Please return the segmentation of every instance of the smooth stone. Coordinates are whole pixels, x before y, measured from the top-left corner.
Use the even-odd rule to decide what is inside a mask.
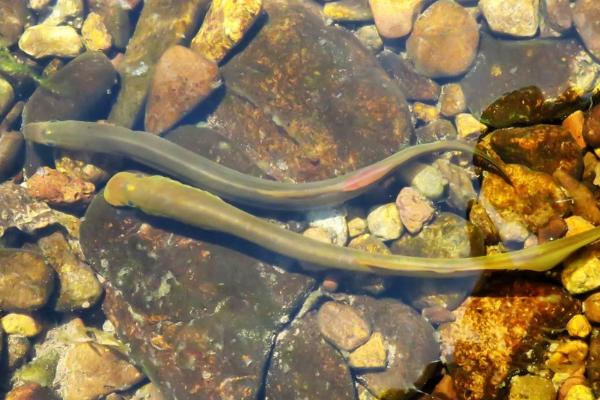
[[[545,360],[543,353],[545,347],[538,345],[550,339],[552,329],[563,329],[566,323],[579,309],[578,302],[566,294],[561,287],[546,283],[506,277],[490,281],[480,290],[468,299],[455,311],[456,321],[441,325],[439,330],[443,357],[452,361],[451,375],[458,398],[465,398],[476,400],[495,398],[505,389],[506,381],[514,372],[520,371],[525,362],[533,368],[538,364],[540,369],[545,368],[544,361],[536,363],[536,360]]]
[[[27,383],[21,386],[15,387],[9,391],[6,395],[5,400],[56,400],[59,398],[48,388],[40,385],[36,383]]]
[[[432,203],[416,189],[409,187],[404,187],[399,193],[395,202],[398,207],[401,221],[404,226],[410,234],[415,234],[419,232],[425,224],[433,218],[435,211]]]
[[[568,31],[573,26],[573,18],[569,0],[541,0],[541,5],[540,3],[544,23],[552,29],[560,33]]]
[[[405,36],[409,34],[413,28],[413,24],[424,5],[424,0],[369,0],[369,4],[379,33],[385,38],[390,39],[397,39]]]
[[[595,323],[600,323],[600,293],[593,293],[587,297],[583,303],[583,310],[588,320]]]
[[[373,20],[373,16],[366,0],[339,0],[326,3],[323,7],[323,12],[325,16],[335,21],[346,22],[358,22],[371,21]]]
[[[43,307],[46,303],[53,290],[54,277],[51,269],[45,264],[43,259],[40,255],[30,252],[18,250],[0,249],[0,309],[4,311],[31,311]]]
[[[589,355],[586,364],[586,375],[590,383],[593,390],[596,394],[600,393],[600,329],[594,328],[591,333],[589,345]]]
[[[339,351],[326,341],[318,331],[316,312],[312,312],[295,321],[279,335],[273,350],[273,356],[267,371],[265,389],[265,399],[274,400],[303,399],[324,399],[355,400],[355,391],[353,379],[348,366]],[[232,399],[239,399],[243,397],[224,397]]]
[[[440,117],[439,111],[437,107],[433,105],[429,105],[424,103],[418,102],[414,102],[412,106],[412,112],[417,121],[421,121],[426,124],[432,122],[436,120]]]
[[[63,400],[73,400],[96,399],[116,391],[125,390],[142,381],[144,376],[138,369],[127,361],[123,355],[106,346],[93,343],[78,343],[69,348],[60,359],[57,365],[54,383]]]
[[[525,375],[523,376],[515,376],[510,381],[510,390],[508,398],[510,400],[556,400],[556,391],[552,382],[548,379],[539,376],[531,375]]]
[[[455,123],[457,131],[458,137],[462,139],[478,139],[481,135],[487,131],[487,126],[483,124],[473,115],[469,113],[460,113],[455,116]]]
[[[443,197],[448,183],[443,177],[440,171],[433,166],[417,162],[412,162],[401,169],[398,173],[402,180],[410,185],[429,199],[436,201]]]
[[[425,76],[420,74],[404,59],[390,50],[385,50],[376,56],[380,64],[386,71],[398,84],[401,88],[407,99],[413,101],[427,101],[434,102],[438,100],[440,93],[440,86],[433,80]]]
[[[595,58],[600,58],[600,3],[594,0],[576,0],[572,11],[573,19],[575,27],[578,33],[586,47]]]
[[[307,219],[311,227],[318,227],[327,230],[333,239],[333,243],[338,246],[343,246],[347,243],[348,237],[348,226],[346,220],[346,211],[343,209],[338,210],[334,209],[324,209],[322,210],[314,210],[307,213]]]
[[[354,238],[367,232],[368,227],[367,222],[365,218],[358,217],[354,217],[348,221],[347,225],[348,229],[348,235],[350,238]]]
[[[485,253],[482,233],[471,223],[456,215],[451,213],[443,212],[432,222],[423,228],[421,232],[415,236],[405,235],[401,239],[394,241],[391,248],[393,253],[419,257],[442,258],[455,258],[470,257],[484,255]]]
[[[579,314],[572,317],[568,322],[566,326],[567,331],[570,336],[574,337],[585,338],[591,333],[592,327],[591,325],[585,316],[581,314]]]
[[[381,369],[386,367],[387,361],[387,351],[384,343],[382,334],[379,332],[374,332],[366,343],[360,346],[351,353],[349,354],[348,358],[349,366],[354,369]]]
[[[465,95],[460,84],[456,83],[450,83],[442,86],[439,102],[440,113],[446,117],[452,117],[464,112],[466,109],[466,100]]]
[[[0,0],[0,14],[2,17],[0,20],[0,47],[9,47],[16,43],[21,35],[30,16],[30,13],[27,7],[27,2],[24,0]]]
[[[27,54],[35,58],[56,57],[72,58],[78,56],[84,49],[81,37],[73,27],[67,26],[36,25],[26,29],[19,39],[19,48]]]
[[[352,351],[367,341],[371,334],[371,328],[369,324],[360,313],[351,306],[340,302],[329,301],[323,304],[320,308],[317,314],[317,321],[320,333],[339,350]]]
[[[58,276],[59,286],[58,297],[54,305],[54,309],[59,312],[86,309],[93,307],[103,294],[103,289],[94,272],[89,266],[78,259],[69,246],[69,244],[60,232],[56,232],[48,236],[39,239],[38,244],[46,260],[56,272]]]
[[[539,21],[539,0],[480,0],[479,6],[491,30],[496,33],[520,37],[530,37],[535,35],[538,29]]]
[[[554,173],[553,176],[558,183],[564,188],[572,200],[573,206],[573,214],[583,216],[588,220],[595,225],[600,224],[600,208],[596,205],[594,193],[584,184],[563,170],[558,168]]]
[[[395,203],[388,203],[375,208],[367,215],[367,222],[370,233],[383,240],[393,240],[398,238],[402,235],[403,227],[398,209]]]
[[[349,301],[363,314],[382,336],[388,354],[387,367],[382,371],[365,371],[357,374],[357,380],[369,390],[377,398],[384,398],[390,393],[394,393],[394,399],[404,400],[412,397],[415,388],[420,389],[431,377],[435,369],[435,365],[439,358],[439,345],[436,341],[432,326],[408,306],[394,299],[388,298],[376,299],[369,296],[349,296]],[[410,368],[405,367],[410,364]]]
[[[4,332],[9,335],[22,335],[28,337],[33,337],[37,335],[42,331],[43,327],[38,321],[29,315],[14,313],[9,313],[1,318],[0,323]]]
[[[539,244],[554,240],[561,238],[567,233],[568,227],[564,219],[562,218],[552,218],[548,223],[548,224],[538,230],[537,236]]]
[[[391,252],[384,242],[373,235],[366,233],[352,239],[348,245],[348,248],[358,249],[372,254],[384,254],[388,255],[392,253]],[[362,275],[358,281],[365,279]]]
[[[600,287],[600,253],[595,248],[588,248],[576,254],[565,261],[565,267],[561,274],[561,280],[565,288],[572,294],[578,294],[585,293]]]
[[[460,82],[466,97],[469,111],[487,125],[499,128],[524,124],[529,125],[547,120],[561,119],[582,106],[587,93],[592,92],[600,69],[577,39],[569,38],[546,40],[505,40],[494,38],[487,34],[482,34],[479,51],[474,66]]]
[[[456,139],[457,135],[456,129],[452,123],[445,119],[438,119],[416,129],[415,134],[417,144],[430,143],[447,140],[451,140]]]
[[[15,98],[15,93],[13,88],[11,84],[6,80],[0,77],[0,118],[2,118],[10,109],[13,106]]]
[[[383,42],[378,32],[376,27],[373,25],[365,25],[356,30],[354,34],[364,46],[370,50],[374,53],[377,53],[383,49]]]
[[[263,0],[213,0],[200,28],[198,32],[191,42],[191,49],[201,55],[206,59],[217,63],[221,62],[228,53],[243,39],[245,34],[252,26],[262,12]]]
[[[429,7],[421,14],[415,23],[414,28],[407,41],[407,50],[408,58],[415,64],[416,70],[431,78],[453,77],[465,73],[472,65],[476,55],[479,41],[479,29],[476,21],[461,5],[449,0],[439,0]]]
[[[90,12],[83,23],[81,30],[82,38],[84,44],[88,50],[97,51],[108,51],[112,45],[112,37],[107,29],[102,16],[94,12]]]
[[[463,168],[447,160],[439,158],[433,164],[440,172],[443,177],[448,183],[448,198],[445,200],[448,205],[461,213],[465,213],[474,199],[478,198],[474,187],[471,175]]]
[[[83,20],[84,8],[83,0],[57,0],[55,5],[53,6],[52,11],[42,22],[43,25],[55,26],[62,25],[70,25],[79,28]]]
[[[572,387],[568,392],[564,400],[595,400],[596,398],[591,388],[585,385],[581,384],[577,384]]]
[[[216,63],[189,49],[182,46],[173,46],[165,51],[156,65],[146,106],[144,126],[147,131],[158,134],[171,128],[205,99],[220,85],[219,69]]]
[[[456,308],[461,304],[468,295],[472,293],[477,284],[477,279],[473,278],[451,278],[442,280],[423,278],[411,278],[400,281],[395,287],[401,294],[403,300],[414,308],[423,312],[427,309],[441,309],[447,312]],[[456,259],[456,253],[452,256]]]

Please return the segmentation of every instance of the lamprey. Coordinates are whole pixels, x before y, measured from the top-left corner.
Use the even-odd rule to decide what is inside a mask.
[[[158,136],[111,125],[78,121],[33,122],[24,126],[23,132],[26,139],[41,144],[73,150],[99,152],[127,157],[193,186],[201,188],[233,202],[262,208],[290,210],[304,210],[340,204],[362,193],[408,161],[431,152],[457,150],[477,155],[501,172],[501,168],[490,158],[467,143],[459,141],[444,141],[413,146],[402,150],[381,161],[350,173],[329,179],[305,183],[286,183],[253,177],[223,166]]]
[[[172,219],[204,229],[224,232],[241,238],[283,255],[324,267],[363,272],[412,276],[442,277],[469,274],[484,270],[521,270],[544,271],[556,266],[575,250],[600,239],[600,226],[582,233],[518,251],[486,256],[456,259],[442,258],[425,258],[396,255],[371,254],[363,251],[322,243],[285,229],[247,213],[225,202],[215,195],[161,176],[143,176],[128,172],[120,172],[110,179],[104,191],[104,199],[113,206],[133,206],[148,214]]]

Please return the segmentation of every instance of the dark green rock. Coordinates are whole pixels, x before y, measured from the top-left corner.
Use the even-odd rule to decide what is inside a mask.
[[[349,32],[333,26],[326,26],[321,16],[309,4],[271,0],[264,5],[269,19],[244,49],[223,67],[223,75],[226,86],[225,97],[209,120],[224,136],[236,142],[263,171],[276,179],[312,180],[343,173],[374,162],[409,144],[412,128],[407,104],[400,89],[377,63],[372,54]]]
[[[367,296],[353,296],[351,299],[353,307],[360,311],[370,323],[374,332],[381,332],[388,349],[388,364],[385,370],[362,373],[357,376],[358,380],[370,390],[377,398],[389,400],[401,400],[411,398],[415,393],[415,389],[419,389],[430,379],[435,368],[435,364],[439,359],[439,348],[432,326],[408,306],[394,299],[377,299]]]
[[[88,0],[88,6],[91,12],[95,12],[101,16],[109,34],[110,34],[113,40],[113,45],[118,49],[124,49],[127,45],[131,32],[131,26],[128,13],[123,7],[118,0]]]
[[[480,49],[474,66],[461,82],[470,111],[477,117],[481,117],[483,122],[494,127],[505,127],[520,123],[535,123],[562,117],[589,101],[598,74],[599,68],[580,44],[574,39],[536,40],[511,41],[495,39],[487,35],[482,35]]]
[[[116,83],[117,74],[110,60],[102,52],[86,52],[71,61],[50,78],[44,86],[39,86],[26,103],[23,113],[23,123],[53,120],[95,120],[104,116],[112,96],[111,90]],[[37,169],[41,162],[42,154],[49,154],[44,150],[29,143],[27,147],[26,173],[31,176]]]
[[[356,399],[353,380],[349,368],[341,354],[331,345],[325,341],[317,326],[316,312],[313,312],[296,321],[279,337],[273,351],[273,357],[268,371],[265,395],[265,399],[272,400],[305,399],[321,399],[352,400]]]
[[[405,235],[393,243],[391,248],[393,253],[419,257],[426,257],[433,258],[437,257],[448,258],[459,258],[480,256],[485,254],[484,238],[480,230],[472,224],[455,214],[444,212],[439,215],[433,222],[423,228],[421,232],[415,236]]]
[[[500,129],[495,131],[487,138],[493,150],[507,163],[522,164],[536,171],[543,172],[551,175],[559,168],[575,177],[580,177],[583,169],[582,151],[579,147],[570,133],[560,125],[536,125],[529,127]]]
[[[205,0],[146,0],[133,35],[128,43],[124,58],[119,68],[121,79],[121,88],[117,100],[110,113],[109,120],[113,123],[127,127],[133,127],[142,110],[148,91],[154,67],[165,50],[190,38],[198,24],[201,13],[209,1]]]

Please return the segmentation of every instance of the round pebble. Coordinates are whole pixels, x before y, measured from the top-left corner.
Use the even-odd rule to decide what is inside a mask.
[[[390,39],[394,39],[403,37],[409,34],[413,27],[413,23],[423,6],[425,0],[369,0],[369,4],[378,30],[381,36]]]
[[[483,15],[492,31],[502,34],[511,35],[517,37],[530,37],[536,34],[538,29],[539,13],[539,0],[480,0],[479,5]]]
[[[568,332],[571,336],[583,338],[587,337],[590,333],[592,328],[590,324],[584,315],[574,315],[568,322],[566,327]]]
[[[410,233],[414,234],[419,232],[425,224],[433,218],[435,211],[430,201],[417,190],[411,187],[406,187],[401,190],[396,199],[396,204],[398,208],[401,220],[403,224]]]
[[[383,42],[378,32],[376,27],[373,25],[367,25],[358,29],[355,33],[355,35],[361,42],[365,47],[376,53],[383,49]]]
[[[586,47],[596,58],[600,58],[600,3],[596,0],[577,0],[572,10],[573,20],[576,29]]]
[[[21,335],[28,337],[33,337],[40,333],[42,329],[42,325],[29,315],[14,313],[9,313],[0,320],[3,330],[10,335],[12,334]]]
[[[413,62],[418,71],[429,77],[449,77],[459,75],[467,71],[472,64],[475,58],[479,41],[479,32],[477,22],[463,7],[453,1],[441,0],[433,4],[418,18],[407,42],[407,55]]]
[[[466,107],[466,99],[461,85],[456,83],[442,85],[439,101],[440,112],[443,116],[450,117],[454,116],[465,111]]]
[[[29,55],[35,58],[42,58],[51,56],[60,57],[71,58],[80,54],[84,48],[82,40],[76,30],[70,26],[35,25],[25,30],[18,43],[20,49]]]
[[[595,400],[595,396],[594,396],[592,391],[589,387],[579,384],[578,384],[571,387],[567,393],[565,400]]]
[[[596,323],[600,323],[600,292],[589,295],[583,303],[583,310],[585,315],[589,321]]]
[[[401,222],[399,211],[395,203],[391,203],[382,205],[372,210],[367,217],[367,222],[370,233],[383,240],[391,240],[398,239],[401,235],[403,231],[403,226]]]

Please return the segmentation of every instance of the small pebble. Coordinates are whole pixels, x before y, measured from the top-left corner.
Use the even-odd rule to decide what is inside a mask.
[[[11,84],[0,76],[0,122],[4,115],[8,112],[13,105],[15,100],[15,93],[13,88]]]
[[[324,279],[321,286],[322,286],[323,290],[332,293],[337,291],[339,286],[339,282],[335,275],[327,275]]]
[[[347,222],[348,229],[348,233],[349,237],[353,238],[362,234],[366,233],[368,228],[366,219],[358,217],[356,217]]]
[[[378,30],[381,36],[390,39],[395,39],[403,37],[409,34],[413,28],[413,24],[417,16],[421,11],[425,0],[369,0],[369,4]]]
[[[439,119],[420,127],[415,130],[416,144],[431,143],[439,141],[456,139],[457,135],[456,129],[452,123],[445,119]]]
[[[573,22],[578,33],[589,52],[596,58],[600,58],[600,3],[596,0],[578,0],[574,2],[572,10]]]
[[[544,14],[544,21],[551,29],[560,33],[567,31],[571,28],[573,23],[572,12],[570,6],[570,0],[541,0],[541,8]]]
[[[584,315],[579,314],[572,317],[568,322],[566,327],[568,332],[570,336],[576,337],[583,338],[587,337],[590,333],[592,328],[590,324]]]
[[[563,400],[566,398],[567,394],[572,387],[576,385],[587,385],[587,381],[585,377],[581,375],[576,375],[568,378],[560,385],[558,396],[558,400]]]
[[[431,202],[417,190],[411,187],[404,187],[399,193],[396,199],[396,205],[397,205],[402,223],[410,233],[414,234],[419,232],[425,224],[433,218],[435,210]]]
[[[376,27],[373,25],[367,25],[358,29],[355,33],[355,35],[365,47],[371,50],[372,52],[377,53],[383,49],[383,42],[378,32]]]
[[[367,222],[370,233],[383,240],[393,240],[399,238],[403,231],[403,225],[402,225],[398,208],[395,203],[390,203],[388,204],[382,205],[372,210],[367,217]]]
[[[441,306],[431,306],[422,309],[421,313],[422,317],[431,323],[437,325],[444,323],[449,322],[456,320],[456,316],[449,310],[445,307]]]
[[[412,107],[412,111],[416,119],[425,123],[429,123],[439,119],[439,110],[434,106],[419,102],[415,102]]]
[[[522,376],[516,376],[511,379],[510,384],[510,390],[508,400],[554,400],[556,397],[556,392],[551,381],[543,377],[531,375],[526,375]]]
[[[564,287],[572,294],[581,294],[595,289],[600,287],[600,261],[597,252],[593,249],[587,248],[568,259],[564,263],[565,267],[561,274],[561,279]]]
[[[77,28],[81,26],[84,10],[83,0],[57,0],[57,1],[53,8],[51,14],[41,23],[45,25],[55,26],[67,23]]]
[[[600,291],[587,297],[583,303],[583,310],[585,315],[589,321],[596,323],[600,323]]]
[[[439,103],[440,113],[444,116],[451,117],[464,112],[466,108],[466,98],[461,85],[457,83],[442,85]]]
[[[446,200],[446,203],[460,212],[466,212],[471,204],[477,197],[477,193],[473,185],[472,176],[468,170],[453,163],[447,160],[439,158],[433,164],[440,172],[443,177],[448,183],[448,196]]]
[[[483,15],[492,31],[497,33],[509,35],[517,37],[530,37],[535,35],[538,29],[539,19],[539,0],[480,0],[479,5]]]
[[[5,333],[12,336],[12,334],[21,335],[28,337],[33,337],[39,334],[42,330],[42,325],[29,315],[14,313],[10,313],[4,316],[3,316],[0,322]]]
[[[583,134],[583,129],[585,121],[585,114],[580,110],[572,113],[562,122],[562,126],[570,132],[573,138],[577,144],[581,149],[585,149],[587,146]]]
[[[372,21],[373,17],[367,3],[361,0],[337,0],[325,4],[323,8],[323,14],[327,17],[335,21],[350,22]]]
[[[341,350],[352,351],[367,341],[371,335],[371,328],[368,322],[363,318],[359,314],[353,307],[339,302],[330,301],[323,304],[320,308],[317,315],[318,326],[321,333],[328,341]]]
[[[438,168],[428,165],[417,163],[412,163],[400,172],[401,177],[422,194],[430,200],[439,200],[444,194],[448,183],[444,178]]]
[[[307,215],[307,219],[311,227],[319,227],[329,231],[333,238],[333,244],[340,246],[344,246],[348,240],[348,226],[346,220],[346,210],[341,210],[330,209],[326,210],[310,211]]]
[[[538,239],[540,244],[550,241],[558,239],[564,236],[568,230],[568,225],[564,219],[556,216],[553,216],[547,224],[538,230]]]
[[[571,387],[567,393],[565,400],[595,400],[595,396],[593,394],[592,389],[587,386],[582,385],[578,384]]]
[[[546,362],[546,366],[555,372],[554,381],[558,380],[563,381],[568,377],[577,373],[584,368],[585,362],[588,354],[589,348],[588,344],[581,340],[568,340],[551,347],[551,351]]]
[[[325,228],[319,227],[310,227],[302,233],[304,236],[320,242],[329,244],[333,244],[334,238],[331,232]]]
[[[462,6],[451,0],[441,0],[432,4],[419,16],[409,37],[406,45],[408,58],[413,61],[417,71],[431,78],[451,77],[465,73],[471,66],[476,56],[479,40],[479,30],[477,22]]]
[[[30,341],[26,336],[14,334],[15,335],[8,335],[7,339],[8,367],[9,370],[13,370],[21,366],[25,361],[29,354],[31,349],[31,345]]]
[[[44,201],[50,205],[61,206],[85,203],[90,201],[95,191],[95,184],[75,178],[72,178],[54,169],[47,167],[42,167],[32,176],[26,181],[27,192],[33,199]]]
[[[366,343],[362,345],[352,352],[348,357],[348,361],[351,368],[358,369],[382,369],[386,367],[387,361],[387,353],[382,334],[379,332],[374,332]]]
[[[26,29],[19,41],[19,48],[27,54],[35,58],[42,58],[51,56],[58,57],[73,58],[80,54],[84,49],[82,39],[74,28],[70,26],[61,26],[37,25]]]
[[[458,133],[458,137],[464,139],[468,139],[479,138],[479,136],[487,131],[487,126],[483,124],[471,114],[467,113],[461,113],[455,116],[455,123]]]
[[[103,51],[108,51],[112,45],[112,37],[109,33],[104,23],[102,16],[94,12],[90,12],[84,22],[81,31],[83,42],[88,50]]]
[[[567,231],[565,235],[567,237],[581,233],[589,230],[594,228],[594,225],[592,224],[584,218],[580,216],[570,216],[565,219],[565,223],[567,224]]]
[[[41,11],[47,8],[52,0],[29,0],[28,2],[29,8],[30,8],[35,11]]]
[[[5,400],[47,400],[56,398],[49,388],[43,386],[37,383],[27,382],[22,385],[14,387],[6,394]]]
[[[367,233],[359,236],[351,240],[349,244],[348,243],[348,248],[358,249],[372,254],[381,254],[390,255],[392,254],[390,250],[381,240],[376,237],[372,235]]]

